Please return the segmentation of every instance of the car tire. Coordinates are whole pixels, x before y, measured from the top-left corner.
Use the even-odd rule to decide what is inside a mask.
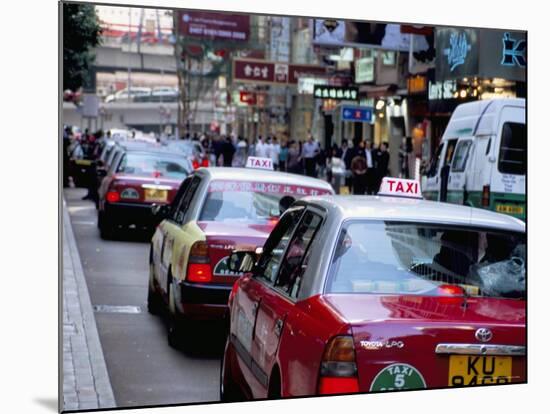
[[[230,365],[226,358],[227,353],[230,346],[229,338],[228,336],[226,343],[221,363],[220,374],[220,402],[234,402],[243,400],[242,393],[239,392],[237,383],[234,381],[231,370]]]
[[[99,212],[98,215],[98,226],[100,233],[100,237],[105,240],[109,240],[113,238],[114,236],[114,223],[106,217],[104,212]]]
[[[162,313],[162,308],[163,308],[161,299],[159,294],[154,288],[154,280],[153,267],[153,263],[149,264],[150,269],[150,273],[148,286],[147,305],[148,312],[153,315],[158,315]]]

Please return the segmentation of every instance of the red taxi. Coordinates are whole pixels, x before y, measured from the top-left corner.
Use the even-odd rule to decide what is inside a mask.
[[[99,189],[98,218],[98,227],[102,238],[106,239],[113,238],[119,227],[131,227],[151,229],[157,224],[151,210],[153,204],[167,204],[172,201],[181,183],[190,172],[187,161],[180,155],[171,153],[154,147],[142,147],[135,149],[121,147],[117,156],[113,161],[106,176],[102,181]]]
[[[246,272],[235,284],[229,299],[230,327],[222,364],[220,387],[222,401],[330,394],[389,391],[457,386],[526,382],[525,282],[526,241],[524,223],[514,218],[470,207],[420,200],[418,184],[408,180],[384,179],[382,196],[352,196],[308,197],[298,201],[285,212],[267,240],[259,257],[252,251],[235,251],[229,258],[229,270]]]
[[[227,301],[233,284],[241,273],[229,271],[227,260],[232,251],[237,248],[257,249],[262,247],[270,232],[278,221],[280,215],[294,200],[309,195],[333,194],[332,187],[324,181],[302,176],[260,169],[214,167],[198,169],[183,182],[172,204],[158,209],[157,214],[163,218],[151,241],[149,289],[148,294],[148,310],[155,315],[167,306],[169,320],[168,339],[171,346],[178,347],[187,345],[193,338],[193,321],[222,321],[227,311]]]

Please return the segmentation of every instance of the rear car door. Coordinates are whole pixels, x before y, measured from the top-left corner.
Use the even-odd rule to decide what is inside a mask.
[[[509,214],[522,219],[526,217],[525,195],[526,187],[525,179],[526,173],[527,138],[525,120],[525,109],[515,107],[504,107],[501,113],[497,141],[499,145],[494,147],[494,155],[496,159],[495,167],[492,172],[490,189],[492,202],[492,208],[498,212]]]
[[[267,283],[262,291],[262,297],[258,307],[254,335],[254,341],[252,349],[252,358],[263,373],[269,378],[276,359],[276,355],[288,313],[295,307],[295,300],[306,265],[304,260],[314,237],[322,221],[322,216],[309,210],[304,213],[285,250],[284,255],[279,262],[277,276],[273,284]],[[281,390],[271,390],[277,392]]]
[[[296,226],[305,210],[303,206],[291,207],[281,218],[264,245],[264,250],[251,276],[246,276],[239,281],[239,288],[235,294],[233,311],[231,313],[231,333],[230,338],[239,356],[239,364],[242,372],[248,373],[247,380],[253,397],[265,395],[264,391],[267,385],[267,374],[261,369],[251,355],[258,353],[252,349],[256,346],[255,336],[256,332],[255,325],[260,303],[269,293],[267,289],[275,283],[284,252],[290,241]]]
[[[168,279],[168,275],[172,262],[172,256],[174,249],[174,244],[176,240],[182,231],[181,227],[185,222],[188,215],[187,213],[193,201],[193,198],[200,184],[201,180],[198,176],[191,177],[188,185],[181,197],[180,201],[175,207],[172,216],[164,222],[161,230],[163,235],[159,276],[161,286],[167,294]]]

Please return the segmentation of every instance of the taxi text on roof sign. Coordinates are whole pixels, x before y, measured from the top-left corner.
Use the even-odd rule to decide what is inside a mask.
[[[261,169],[270,170],[274,170],[273,163],[271,158],[253,157],[249,156],[247,160],[246,167],[249,168]]]
[[[384,177],[382,181],[378,195],[383,196],[389,196],[409,198],[422,199],[421,189],[419,181],[410,179],[395,178],[391,177]]]

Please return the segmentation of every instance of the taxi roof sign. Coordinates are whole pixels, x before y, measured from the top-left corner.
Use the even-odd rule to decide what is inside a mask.
[[[401,197],[405,198],[422,199],[422,196],[420,184],[418,180],[388,177],[384,177],[382,181],[378,195],[382,196]]]
[[[246,167],[247,168],[261,169],[270,170],[274,170],[273,163],[271,158],[266,158],[249,156],[247,160]]]

